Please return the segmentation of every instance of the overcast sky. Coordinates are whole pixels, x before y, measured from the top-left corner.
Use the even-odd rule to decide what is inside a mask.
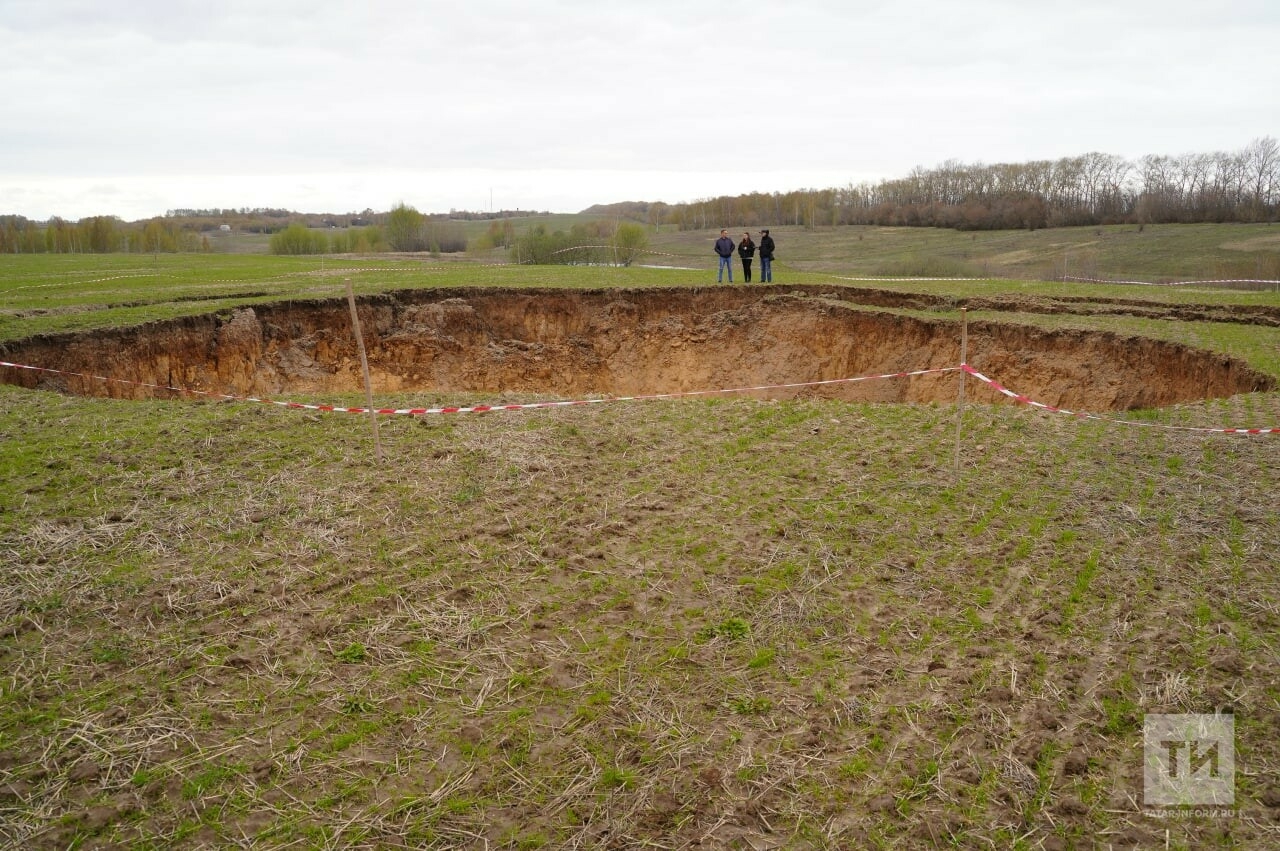
[[[386,210],[401,200],[426,212],[520,208],[566,212],[620,200],[686,201],[715,195],[832,186],[902,176],[918,165],[1051,159],[1097,151],[1128,157],[1240,149],[1259,136],[1280,136],[1280,0],[931,0],[743,2],[563,0],[368,0],[358,3],[321,0],[0,0],[0,214],[145,217],[173,208],[267,206],[314,212]]]

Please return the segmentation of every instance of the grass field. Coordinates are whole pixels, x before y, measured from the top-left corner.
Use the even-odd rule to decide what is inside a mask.
[[[1019,231],[964,232],[930,228],[852,226],[808,228],[775,224],[769,229],[777,242],[780,267],[789,270],[849,275],[991,277],[1044,280],[1068,276],[1127,280],[1280,279],[1280,226],[1269,224],[1232,225],[1204,224],[1200,225],[1115,225]],[[650,231],[651,262],[704,267],[719,229],[681,232],[671,225]],[[589,215],[513,219],[516,235],[539,223],[553,231],[593,219]],[[479,237],[488,223],[465,223],[471,240]],[[732,222],[725,224],[736,241],[746,228]],[[505,260],[505,252],[499,250],[485,253],[485,259]],[[758,242],[757,226],[749,228]]]
[[[1280,279],[1280,225],[1217,225],[1213,224],[1081,227],[1022,231],[962,232],[942,229],[861,227],[820,228],[812,231],[789,227],[770,229],[779,245],[778,258],[803,270],[876,275],[945,275],[979,277],[995,276],[1037,280],[1069,276],[1149,280],[1190,280],[1220,278]],[[654,240],[655,246],[688,244],[688,235],[673,233]]]
[[[1266,848],[1280,843],[1280,514],[1280,437],[1207,434],[1168,426],[1280,426],[1280,394],[1254,394],[1132,415],[1144,427],[1085,421],[1002,405],[971,381],[958,446],[956,406],[736,400],[628,403],[471,416],[382,419],[385,463],[374,463],[366,418],[243,403],[141,402],[79,398],[0,387],[0,844],[8,847],[731,848]],[[504,267],[412,260],[214,256],[0,258],[0,343],[36,333],[109,327],[284,298],[335,298],[349,276],[361,293],[412,286],[684,286],[709,283],[714,271]],[[1144,808],[1142,727],[1147,713],[1228,712],[1234,718],[1235,806],[1212,813]],[[1121,316],[991,311],[992,319],[1120,329],[1202,344],[1280,375],[1276,327]],[[1030,300],[1074,296],[1233,306],[1278,306],[1278,294],[986,280],[891,285],[923,292]],[[786,280],[837,285],[849,266],[801,270],[798,256]],[[398,406],[480,400],[419,393],[377,401]]]
[[[798,271],[884,276],[919,275],[973,277],[997,277],[1036,280],[1070,277],[1149,280],[1244,279],[1280,280],[1280,224],[1198,224],[1194,225],[1116,225],[1045,229],[1034,231],[989,231],[967,232],[929,228],[851,226],[809,228],[781,225],[770,226],[779,247],[780,267]],[[650,232],[652,254],[641,262],[704,267],[719,229],[686,232],[666,225]],[[600,217],[584,214],[561,214],[511,218],[516,236],[536,226],[566,231],[576,224],[594,222]],[[216,253],[265,254],[268,249],[268,237],[249,234],[211,237]],[[460,222],[469,241],[474,244],[490,225],[487,221]],[[507,251],[472,252],[469,259],[506,262]],[[735,222],[726,223],[736,241],[745,228]]]

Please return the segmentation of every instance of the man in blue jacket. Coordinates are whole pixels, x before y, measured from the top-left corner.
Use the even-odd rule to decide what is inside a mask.
[[[734,253],[735,245],[733,241],[728,235],[727,229],[722,229],[721,234],[715,245],[715,250],[719,258],[717,281],[720,284],[727,269],[729,283],[733,283],[731,259]]]

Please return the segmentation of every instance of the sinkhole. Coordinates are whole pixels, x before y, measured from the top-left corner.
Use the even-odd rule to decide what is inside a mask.
[[[858,290],[818,286],[777,286],[591,290],[462,288],[404,290],[361,298],[358,309],[375,394],[426,393],[544,394],[567,397],[589,394],[639,395],[801,383],[954,366],[961,360],[961,326],[954,314],[935,318],[858,304]],[[85,395],[140,399],[175,397],[166,386],[219,394],[325,401],[324,396],[362,390],[361,367],[347,301],[335,299],[281,302],[118,329],[39,336],[0,345],[3,359],[59,372],[2,369],[0,377],[11,384]],[[1129,410],[1273,389],[1276,381],[1234,358],[1169,342],[1083,330],[1046,330],[1012,322],[972,321],[968,323],[968,363],[1016,391],[1049,405],[1089,411]],[[877,402],[955,401],[958,378],[948,374],[759,391],[754,396],[827,398]],[[992,390],[974,387],[970,400],[997,401]]]

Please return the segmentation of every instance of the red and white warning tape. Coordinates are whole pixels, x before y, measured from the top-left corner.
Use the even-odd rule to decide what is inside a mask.
[[[235,284],[248,285],[299,277],[326,277],[341,274],[414,272],[419,273],[436,271],[450,267],[443,264],[413,266],[347,267],[336,265],[318,269],[303,269],[262,278],[216,278],[202,279],[201,284]],[[168,278],[178,280],[180,276],[170,273],[137,273],[81,280],[67,280],[51,283],[26,285],[0,290],[0,295],[36,288],[73,287],[118,280],[142,278]],[[513,265],[506,263],[470,263],[471,268],[506,266]]]
[[[0,290],[0,295],[27,289],[78,286],[115,280],[140,278],[145,277],[159,277],[166,276],[159,273],[141,273],[137,274],[119,275],[86,280],[62,281],[51,283],[26,285]]]
[[[688,255],[681,255],[648,249],[627,248],[618,246],[603,244],[584,244],[551,251],[549,257],[570,252],[582,250],[601,250],[616,251],[622,254],[642,254],[675,258],[688,260],[692,258]]]
[[[1100,279],[1064,275],[1060,280],[1091,283],[1108,284],[1121,284],[1151,286],[1183,286],[1233,284],[1255,284],[1280,285],[1280,281],[1264,279],[1234,279],[1196,280],[1161,282],[1154,282],[1134,280]]]
[[[497,412],[575,406],[619,402],[666,399],[722,394],[730,394],[799,388],[946,373],[958,371],[961,367],[944,367],[867,376],[721,389],[686,391],[629,396],[613,396],[574,400],[551,401],[531,403],[419,408],[375,408],[374,413],[389,415],[414,415]],[[371,410],[366,407],[347,407],[276,400],[256,397],[225,394],[106,377],[0,361],[0,367],[62,375],[219,399],[269,404],[287,408],[341,413],[368,414]]]
[[[988,280],[983,278],[971,277],[891,277],[869,276],[856,277],[835,275],[828,276],[839,280],[857,282],[966,282]]]
[[[1020,403],[1051,412],[1115,424],[1204,433],[1259,435],[1264,434],[1280,434],[1280,427],[1266,428],[1216,428],[1184,426],[1121,419],[1073,411],[1039,402],[1025,395],[1017,393],[988,377],[967,364],[961,364],[960,368],[969,375],[990,386],[1000,393]]]
[[[1040,402],[1012,390],[965,363],[959,366],[935,368],[845,378],[715,389],[623,396],[609,396],[584,399],[508,404],[406,408],[374,408],[373,413],[384,415],[413,415],[480,413],[542,409],[634,401],[670,399],[802,388],[939,374],[962,371],[1017,402],[1051,412],[1113,424],[1203,433],[1253,435],[1280,434],[1280,427],[1256,428],[1219,428],[1184,426],[1121,419],[1074,411]],[[370,408],[294,402],[249,396],[241,396],[126,380],[1,361],[0,367],[54,374],[206,397],[214,399],[268,404],[291,409],[368,415]]]

